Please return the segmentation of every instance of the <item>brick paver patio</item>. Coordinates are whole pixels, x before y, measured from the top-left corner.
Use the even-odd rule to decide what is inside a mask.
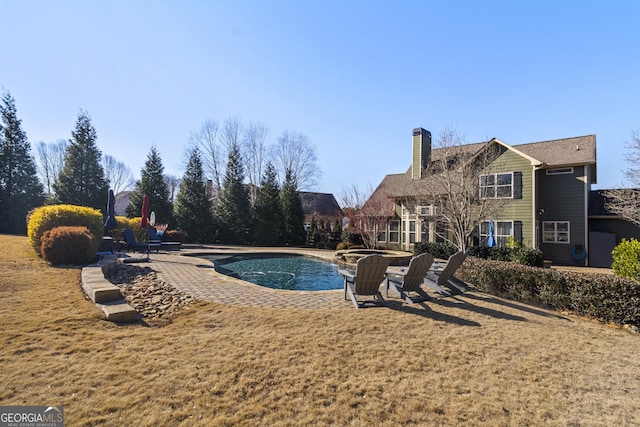
[[[306,249],[260,248],[228,247],[219,248],[187,249],[177,252],[151,253],[148,266],[155,271],[159,279],[169,283],[177,289],[203,300],[217,302],[230,305],[290,309],[348,309],[353,307],[350,301],[345,301],[343,290],[317,291],[296,291],[272,289],[256,285],[218,273],[214,269],[211,261],[197,256],[229,254],[248,252],[285,252],[311,255],[331,260],[335,252]],[[146,255],[128,254],[137,257],[145,257]]]

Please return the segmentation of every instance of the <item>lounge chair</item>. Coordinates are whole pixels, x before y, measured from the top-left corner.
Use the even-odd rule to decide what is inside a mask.
[[[401,298],[410,304],[418,302],[422,302],[430,299],[428,295],[422,290],[421,286],[430,268],[434,261],[433,255],[427,253],[423,253],[411,259],[408,268],[397,273],[388,273],[385,285],[385,297],[388,297],[388,291],[390,286],[398,293]],[[416,293],[419,297],[411,297],[408,293]]]
[[[157,243],[149,243],[137,242],[132,229],[124,229],[122,233],[125,243],[123,248],[136,252],[136,251],[149,253],[150,250],[154,250],[157,252],[161,245]]]
[[[381,294],[379,288],[385,277],[386,270],[388,266],[388,260],[381,255],[375,254],[361,258],[357,262],[355,275],[345,270],[340,270],[339,273],[344,276],[345,301],[348,294],[356,308],[364,307],[368,304],[387,306]],[[358,301],[358,296],[372,297],[372,300],[366,300]]]
[[[150,228],[148,231],[149,242],[151,243],[160,244],[163,250],[181,250],[181,242],[177,241],[162,241],[160,236],[157,232],[155,228]]]
[[[468,289],[461,285],[454,276],[455,272],[462,264],[466,258],[468,252],[462,252],[460,251],[450,256],[446,264],[442,267],[438,266],[429,271],[424,280],[425,285],[426,285],[440,293],[446,295],[450,295],[449,292],[441,288],[441,286],[446,286],[455,289],[456,292],[462,292]]]

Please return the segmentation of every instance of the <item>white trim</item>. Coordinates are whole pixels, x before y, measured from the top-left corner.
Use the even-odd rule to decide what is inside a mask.
[[[551,176],[556,175],[573,174],[574,172],[574,168],[572,167],[566,167],[564,168],[560,168],[546,169],[546,175],[550,175]]]
[[[542,243],[549,244],[565,244],[569,245],[571,241],[571,228],[570,221],[558,220],[554,221],[550,220],[548,221],[542,221]],[[558,224],[565,223],[567,224],[567,241],[558,241]],[[554,240],[545,240],[545,224],[554,224]]]
[[[520,156],[528,160],[532,166],[539,166],[543,165],[543,162],[528,155],[499,139],[494,137],[483,146],[473,158],[479,156],[481,151],[487,148],[490,143],[495,143],[500,145],[514,152]]]
[[[590,192],[590,175],[591,165],[584,165],[583,169],[585,178],[584,185],[584,222],[585,226],[584,235],[584,243],[587,256],[585,260],[585,266],[589,266],[589,259],[588,254],[590,253],[589,248],[589,232],[588,203]]]
[[[478,234],[482,242],[482,237],[488,237],[488,234],[484,235],[482,233],[482,224],[487,222],[487,230],[489,221],[493,221],[494,225],[494,236],[497,242],[499,237],[508,237],[510,236],[515,238],[515,224],[516,220],[504,220],[490,219],[481,221],[478,227]],[[498,223],[511,223],[511,234],[507,235],[498,234],[497,231],[498,227]]]
[[[515,172],[511,171],[512,172],[500,172],[484,174],[481,174],[479,178],[479,191],[481,199],[514,199],[514,188],[515,184],[514,182]],[[511,181],[510,185],[511,191],[509,196],[498,196],[498,191],[497,191],[499,187],[507,187],[507,185],[498,185],[498,175],[511,175]],[[481,182],[483,177],[487,177],[492,175],[494,178],[494,184],[491,186],[486,185],[483,187]],[[486,196],[486,191],[489,187],[494,189],[494,196],[490,197]],[[482,195],[483,189],[485,193],[484,198]]]

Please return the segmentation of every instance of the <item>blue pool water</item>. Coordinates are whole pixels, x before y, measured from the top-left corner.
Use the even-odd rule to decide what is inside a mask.
[[[315,291],[322,290],[343,289],[343,277],[337,272],[341,268],[336,264],[305,256],[284,254],[244,254],[240,255],[222,257],[214,256],[208,258],[214,263],[214,267],[217,272],[262,286],[277,289]]]

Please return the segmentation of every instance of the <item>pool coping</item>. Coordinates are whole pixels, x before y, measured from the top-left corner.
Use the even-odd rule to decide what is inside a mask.
[[[334,251],[320,250],[307,248],[253,247],[222,245],[214,245],[197,248],[185,248],[179,252],[150,254],[149,267],[155,271],[159,279],[168,283],[177,289],[202,300],[237,306],[256,307],[283,309],[323,309],[350,308],[348,302],[343,300],[343,289],[311,291],[299,291],[268,288],[238,279],[216,272],[211,261],[202,257],[211,255],[253,253],[287,253],[311,256],[332,262],[341,263],[334,256]]]

